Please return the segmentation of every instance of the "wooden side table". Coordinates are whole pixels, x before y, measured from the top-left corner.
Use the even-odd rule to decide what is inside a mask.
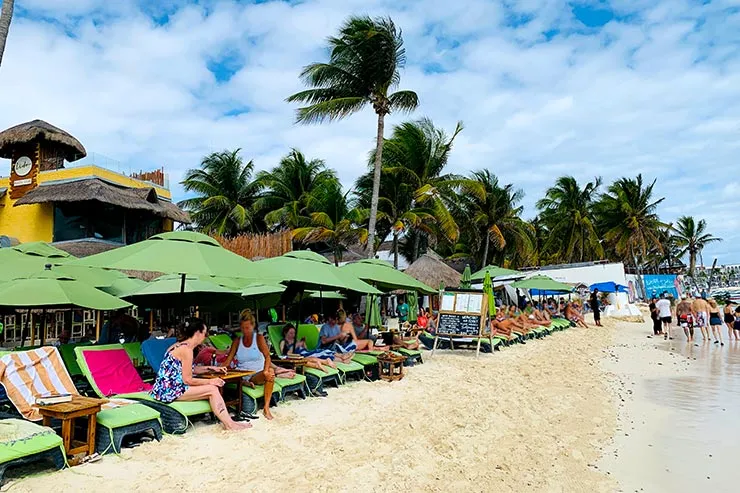
[[[223,397],[226,384],[231,383],[236,383],[237,389],[236,398],[232,400],[228,400],[224,399],[226,406],[235,406],[238,414],[242,412],[242,378],[250,376],[256,372],[248,371],[244,371],[230,370],[226,373],[221,373],[215,372],[196,375],[197,378],[202,378],[209,379],[220,378],[225,382],[225,386],[218,388]]]
[[[51,426],[51,419],[58,419],[62,422],[61,433],[65,450],[68,456],[72,456],[82,453],[86,455],[92,455],[95,451],[96,423],[96,415],[107,400],[91,398],[77,395],[73,395],[72,401],[45,406],[39,406],[39,412],[43,417],[43,426]],[[87,438],[85,442],[74,439],[74,419],[87,417]]]

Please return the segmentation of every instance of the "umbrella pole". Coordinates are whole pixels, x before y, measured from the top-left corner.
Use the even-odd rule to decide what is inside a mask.
[[[35,328],[33,318],[33,314],[29,308],[28,313],[28,319],[30,323],[30,346],[34,346],[35,340]]]
[[[97,310],[99,311],[96,311],[96,341],[100,339],[101,325],[101,311]]]
[[[286,307],[284,303],[282,306],[282,321],[285,322],[286,320]]]
[[[150,335],[153,331],[154,323],[154,315],[153,317],[154,310],[152,309],[150,309],[149,316],[149,329]]]
[[[181,274],[181,280],[180,293],[184,293],[185,292],[186,274],[182,273],[184,274]]]
[[[323,291],[321,287],[320,288],[319,290],[320,294],[320,311],[321,317],[322,319],[324,318],[324,314],[323,295]]]
[[[42,317],[41,338],[41,346],[45,345],[46,327],[46,309],[43,309],[42,313]]]

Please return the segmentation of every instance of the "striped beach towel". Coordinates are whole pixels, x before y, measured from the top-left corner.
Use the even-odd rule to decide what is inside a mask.
[[[78,394],[76,389],[65,367],[56,347],[42,347],[37,349],[10,353],[0,358],[0,382],[5,389],[8,397],[20,413],[28,420],[37,421],[42,419],[35,405],[36,397],[52,394]]]

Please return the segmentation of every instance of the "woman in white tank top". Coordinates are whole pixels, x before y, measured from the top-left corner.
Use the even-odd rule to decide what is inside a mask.
[[[255,320],[250,310],[246,309],[241,312],[240,319],[240,326],[243,335],[233,341],[228,357],[224,364],[227,368],[234,360],[239,370],[256,372],[245,383],[252,386],[257,385],[264,385],[264,401],[263,414],[268,419],[273,419],[269,407],[274,386],[275,376],[272,366],[268,347],[264,337],[255,330]]]

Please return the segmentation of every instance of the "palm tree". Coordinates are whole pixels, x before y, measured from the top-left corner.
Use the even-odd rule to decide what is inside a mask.
[[[315,210],[320,210],[322,205],[316,202],[321,197],[325,197],[324,189],[328,187],[332,189],[339,183],[334,171],[326,168],[325,162],[319,159],[307,160],[303,153],[293,148],[290,153],[281,159],[280,164],[268,172],[264,171],[257,174],[257,181],[265,190],[257,202],[256,208],[265,213],[265,221],[269,228],[295,228],[307,225],[310,221],[310,213]]]
[[[512,265],[521,265],[527,262],[535,251],[534,229],[531,224],[522,219],[523,206],[519,205],[525,195],[521,189],[515,189],[512,184],[501,186],[496,176],[488,170],[484,169],[472,173],[471,180],[476,186],[472,191],[468,186],[463,186],[464,193],[458,197],[462,205],[461,213],[471,227],[472,233],[482,245],[481,267],[488,265],[490,247],[497,252],[490,257],[502,265],[507,256]],[[483,195],[479,194],[477,190],[483,190]]]
[[[655,180],[648,185],[643,184],[642,174],[635,178],[621,178],[609,186],[607,193],[603,194],[600,200],[596,205],[596,213],[598,228],[604,240],[622,260],[633,265],[639,269],[640,261],[644,261],[652,246],[662,251],[660,240],[660,229],[666,226],[660,220],[656,212],[657,207],[665,198],[653,199]]]
[[[14,9],[14,0],[2,0],[2,4],[0,7],[0,65],[2,65],[2,60],[9,31]]]
[[[181,201],[179,205],[189,211],[195,224],[201,231],[226,236],[233,236],[245,230],[253,230],[255,226],[254,207],[262,185],[252,180],[254,165],[252,161],[245,163],[239,155],[240,149],[212,153],[204,157],[199,168],[188,170],[182,183],[187,192],[195,192],[198,196]]]
[[[368,256],[373,257],[374,251],[384,135],[384,117],[394,111],[411,112],[418,106],[418,96],[412,91],[389,92],[397,87],[400,81],[399,70],[405,66],[405,52],[401,33],[390,18],[376,18],[352,16],[341,26],[338,37],[329,37],[330,58],[328,63],[313,63],[304,68],[300,76],[304,83],[311,88],[288,97],[287,102],[299,102],[309,104],[297,110],[297,122],[302,123],[312,123],[345,118],[371,104],[377,116],[377,128],[372,200],[370,209],[368,242],[370,246]]]
[[[348,198],[349,192],[342,194],[341,186],[337,180],[334,187],[326,187],[323,192],[325,196],[320,200],[324,210],[310,213],[310,224],[293,230],[293,240],[308,244],[322,243],[328,245],[334,254],[335,265],[338,265],[342,258],[342,254],[348,247],[357,243],[364,244],[368,238],[367,229],[362,226],[367,219],[367,210],[355,207]]]
[[[459,229],[448,207],[448,203],[456,200],[458,187],[465,186],[470,192],[482,196],[482,190],[475,182],[453,174],[444,174],[455,139],[463,129],[463,122],[458,122],[451,137],[435,126],[431,120],[424,118],[417,121],[406,122],[394,127],[391,138],[386,139],[382,170],[393,180],[404,185],[407,191],[402,211],[435,218],[433,223],[423,221],[409,222],[410,226],[425,234],[433,233],[431,226],[435,227],[441,237],[454,243],[459,235]],[[418,258],[421,235],[416,235],[411,263]],[[371,156],[372,161],[377,156]]]
[[[385,172],[381,177],[380,195],[378,201],[378,207],[377,238],[385,238],[391,232],[393,236],[394,267],[398,269],[398,264],[400,252],[400,237],[405,235],[414,229],[431,233],[431,229],[427,226],[434,223],[435,217],[419,209],[410,210],[413,202],[411,187],[406,183],[397,179]],[[356,196],[356,202],[358,206],[369,210],[370,206],[373,184],[373,172],[359,176],[355,186]],[[413,253],[409,253],[408,259],[413,258]]]
[[[697,255],[701,253],[705,246],[711,243],[722,241],[722,239],[714,236],[706,232],[706,222],[702,219],[697,222],[692,216],[682,216],[678,218],[677,223],[672,229],[673,233],[673,238],[677,246],[681,249],[679,255],[681,257],[689,254],[689,276],[693,277],[695,271]]]
[[[547,226],[551,234],[543,246],[544,251],[557,251],[560,262],[568,263],[594,260],[603,258],[604,254],[595,225],[593,210],[601,180],[599,177],[581,187],[573,176],[562,176],[557,179],[555,185],[547,190],[544,198],[537,202],[537,208],[541,211],[540,218]]]

